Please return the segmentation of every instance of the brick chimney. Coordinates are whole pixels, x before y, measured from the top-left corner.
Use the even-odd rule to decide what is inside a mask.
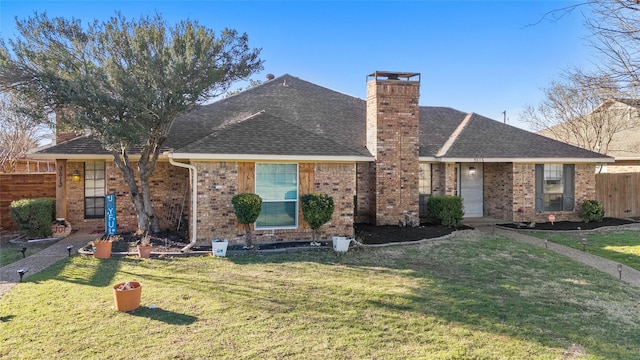
[[[415,226],[419,225],[419,103],[420,73],[406,73],[377,71],[367,77],[367,117],[366,121],[367,147],[375,157],[375,225],[404,225]]]

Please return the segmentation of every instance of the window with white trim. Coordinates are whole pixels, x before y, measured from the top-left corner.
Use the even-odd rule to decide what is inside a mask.
[[[103,218],[105,215],[105,162],[85,162],[84,199],[85,218]]]
[[[298,164],[270,163],[256,163],[255,174],[256,178],[255,185],[255,193],[259,195],[262,199],[262,205],[261,212],[255,224],[256,229],[278,229],[297,228],[298,222]]]

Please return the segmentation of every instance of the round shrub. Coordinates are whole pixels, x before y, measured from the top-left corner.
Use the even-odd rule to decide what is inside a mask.
[[[582,204],[581,208],[579,212],[579,216],[586,224],[592,221],[596,222],[600,222],[604,217],[605,212],[602,204],[601,204],[596,200],[585,200]]]
[[[315,242],[315,234],[320,227],[331,219],[335,207],[333,198],[327,194],[315,193],[305,194],[300,197],[303,216],[305,220],[314,232],[313,236]]]
[[[32,199],[24,199],[13,201],[10,205],[10,214],[13,219],[21,230],[25,232],[26,236],[30,238],[44,238],[52,236],[52,224],[55,218],[55,198],[34,198]]]

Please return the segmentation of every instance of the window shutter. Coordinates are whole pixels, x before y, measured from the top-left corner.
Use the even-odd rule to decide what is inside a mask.
[[[563,211],[573,211],[574,207],[575,197],[574,198],[575,180],[574,172],[575,170],[575,165],[571,164],[564,164],[563,167],[563,180],[564,184],[563,201]]]
[[[542,212],[544,209],[544,164],[536,164],[535,167],[535,212]]]

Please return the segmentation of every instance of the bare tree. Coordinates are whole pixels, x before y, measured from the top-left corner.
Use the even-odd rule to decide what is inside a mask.
[[[7,173],[15,172],[18,160],[23,159],[30,150],[34,149],[42,138],[42,133],[46,129],[27,115],[20,112],[16,104],[16,99],[8,94],[2,94],[0,97],[0,171]]]
[[[608,75],[631,93],[636,93],[640,86],[640,6],[637,1],[619,0],[594,0],[589,3],[593,10],[594,16],[586,18],[586,24],[594,36],[591,44],[601,57],[598,62],[600,70]]]
[[[590,150],[606,154],[613,150],[611,146],[614,140],[622,136],[630,130],[640,129],[640,116],[638,116],[636,104],[626,96],[621,93],[618,85],[611,77],[604,75],[587,75],[577,70],[565,73],[562,81],[555,81],[543,90],[545,97],[537,106],[528,106],[522,114],[522,120],[530,124],[533,129],[546,136]]]
[[[561,81],[554,81],[544,91],[546,98],[535,107],[528,106],[522,115],[522,119],[544,135],[591,150],[607,154],[613,151],[640,152],[640,146],[624,138],[635,137],[634,132],[640,130],[640,120],[638,94],[640,90],[640,6],[637,1],[619,0],[591,0],[551,11],[543,17],[555,22],[567,14],[579,9],[585,10],[585,24],[592,33],[591,45],[595,50],[597,73],[589,76],[579,70],[566,71]],[[616,144],[620,144],[621,148],[616,149]]]

